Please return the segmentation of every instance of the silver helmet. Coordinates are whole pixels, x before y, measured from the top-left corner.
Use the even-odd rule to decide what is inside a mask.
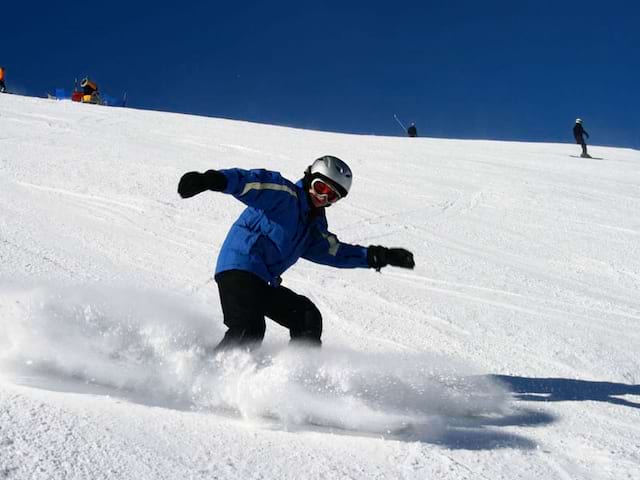
[[[350,167],[342,160],[334,156],[326,155],[315,160],[311,166],[307,170],[311,180],[315,178],[320,178],[328,182],[337,189],[341,196],[344,197],[348,194],[352,183],[353,176]]]

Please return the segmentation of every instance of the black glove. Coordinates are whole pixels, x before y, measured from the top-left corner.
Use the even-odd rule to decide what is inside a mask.
[[[204,173],[194,172],[196,171],[185,173],[180,179],[178,187],[178,193],[183,198],[189,198],[206,190],[223,191],[227,186],[227,179],[225,175],[215,170],[209,170]]]
[[[399,248],[388,248],[380,246],[368,246],[367,257],[369,266],[376,269],[378,272],[383,267],[390,265],[404,268],[413,269],[415,266],[414,258],[412,253],[405,249]]]

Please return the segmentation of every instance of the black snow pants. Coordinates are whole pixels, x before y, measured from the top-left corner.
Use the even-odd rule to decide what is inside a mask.
[[[581,145],[582,151],[582,156],[588,156],[586,143],[583,136],[581,135],[577,136],[575,136],[576,142],[577,144]]]
[[[216,350],[237,347],[256,348],[262,341],[266,330],[265,316],[289,329],[292,342],[304,342],[319,346],[322,332],[322,316],[316,306],[307,298],[294,292],[284,286],[272,287],[254,273],[240,270],[229,270],[218,274],[214,277],[218,285],[225,325],[229,328]]]

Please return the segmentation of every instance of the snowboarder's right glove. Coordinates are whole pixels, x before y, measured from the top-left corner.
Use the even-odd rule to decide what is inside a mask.
[[[415,266],[414,258],[412,253],[405,249],[399,248],[388,248],[381,246],[369,246],[367,252],[367,258],[369,266],[376,269],[378,272],[383,267],[390,265],[404,268],[413,269]]]
[[[178,187],[178,193],[183,198],[189,198],[198,194],[206,190],[219,191],[223,191],[227,186],[227,179],[225,175],[215,170],[209,170],[204,173],[196,172],[195,171],[186,173],[180,179]]]

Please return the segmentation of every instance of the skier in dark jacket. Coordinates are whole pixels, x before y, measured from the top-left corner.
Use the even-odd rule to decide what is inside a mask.
[[[217,263],[215,277],[218,286],[225,325],[229,328],[216,350],[237,347],[253,348],[261,343],[265,333],[265,316],[289,329],[291,340],[321,345],[322,315],[312,301],[281,285],[281,275],[301,257],[316,263],[342,268],[374,268],[378,270],[388,265],[413,269],[415,264],[412,253],[404,249],[353,245],[340,242],[335,235],[328,231],[325,209],[347,195],[352,184],[352,172],[345,162],[333,156],[323,156],[306,169],[303,179],[295,183],[284,178],[277,172],[261,169],[251,170],[233,169],[190,172],[183,175],[178,186],[178,193],[183,198],[189,198],[208,189],[229,194],[248,206],[231,227],[223,244]]]
[[[410,126],[408,127],[407,132],[408,136],[411,137],[418,137],[418,134],[417,129],[415,125],[416,124],[412,122]]]
[[[586,158],[592,158],[587,152],[586,141],[585,143],[584,136],[589,138],[589,134],[584,129],[582,125],[582,119],[577,118],[575,124],[573,128],[573,134],[577,144],[580,144],[582,148],[582,152],[581,157]]]

